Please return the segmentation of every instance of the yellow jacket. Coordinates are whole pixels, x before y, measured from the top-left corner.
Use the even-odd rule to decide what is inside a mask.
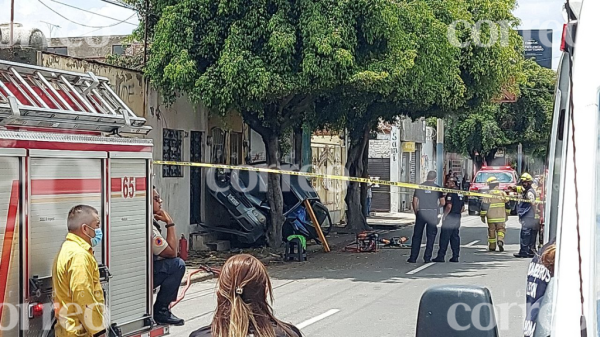
[[[507,196],[505,192],[499,189],[494,189],[489,191],[490,197],[483,198],[481,207],[481,211],[480,215],[482,218],[487,217],[487,223],[502,223],[506,221],[508,214],[510,214],[510,205],[506,201]]]
[[[53,267],[53,283],[55,314],[57,321],[55,331],[56,337],[86,337],[97,336],[105,332],[106,325],[104,315],[104,295],[100,282],[98,266],[91,247],[87,242],[75,234],[69,233],[58,254],[55,259]]]

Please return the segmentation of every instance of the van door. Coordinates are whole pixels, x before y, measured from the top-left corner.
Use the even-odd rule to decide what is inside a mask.
[[[22,193],[20,181],[22,157],[26,152],[20,149],[0,149],[0,303],[4,303],[0,308],[0,321],[2,328],[2,336],[9,337],[19,337],[19,305],[21,296],[20,271],[20,241],[21,221],[20,210]]]
[[[149,166],[148,159],[140,158],[125,158],[128,154],[118,153],[111,153],[109,163],[110,187],[108,245],[108,267],[113,277],[109,283],[109,294],[110,322],[117,324],[124,335],[144,328],[147,323],[144,319],[151,315],[152,291],[150,284],[151,280],[150,225],[150,203],[151,197],[148,178]],[[141,155],[150,157],[151,153]]]

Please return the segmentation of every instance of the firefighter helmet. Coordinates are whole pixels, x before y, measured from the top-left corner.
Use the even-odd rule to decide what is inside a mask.
[[[521,182],[533,182],[533,179],[531,175],[527,173],[523,173],[520,178]]]
[[[487,179],[487,183],[488,185],[495,184],[499,183],[498,179],[495,177],[491,177]]]

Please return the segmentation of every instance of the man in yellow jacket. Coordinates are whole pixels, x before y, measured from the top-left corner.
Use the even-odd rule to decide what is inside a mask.
[[[510,205],[506,201],[507,196],[505,192],[499,189],[499,181],[494,177],[490,177],[487,181],[490,196],[483,199],[482,202],[482,206],[480,215],[482,222],[486,223],[487,218],[488,230],[488,247],[490,251],[496,251],[496,246],[497,244],[500,252],[504,252],[504,240],[506,228],[506,222],[510,213]]]
[[[100,227],[100,218],[96,209],[86,205],[79,205],[72,208],[69,213],[67,223],[69,232],[53,264],[53,282],[55,314],[57,321],[55,328],[55,337],[97,337],[106,335],[106,324],[104,314],[105,305],[103,290],[100,283],[98,266],[91,247],[97,245],[102,234]]]

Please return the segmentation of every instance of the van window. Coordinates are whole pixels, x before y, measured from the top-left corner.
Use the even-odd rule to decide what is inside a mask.
[[[482,172],[480,171],[477,175],[475,181],[475,183],[485,183],[490,177],[494,177],[501,183],[509,183],[514,182],[513,176],[511,173],[503,172]]]

